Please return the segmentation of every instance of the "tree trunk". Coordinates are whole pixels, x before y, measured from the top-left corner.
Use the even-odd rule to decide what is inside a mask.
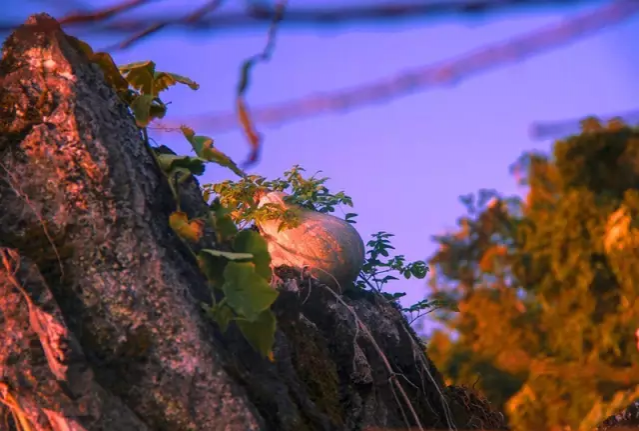
[[[426,356],[423,347],[398,310],[372,293],[357,292],[339,298],[314,281],[282,269],[279,274],[286,282],[274,307],[278,321],[273,363],[255,353],[233,326],[224,334],[204,315],[199,304],[210,301],[210,293],[194,259],[168,225],[168,216],[176,208],[165,177],[157,168],[127,108],[105,82],[99,67],[90,63],[52,17],[42,14],[32,17],[6,40],[0,65],[0,269],[0,358],[2,410],[13,415],[7,429],[19,429],[22,420],[34,430],[165,430],[169,431],[338,430],[475,427],[478,412],[463,408]],[[190,180],[181,195],[182,208],[193,218],[208,211],[195,180]],[[492,428],[503,427],[503,417],[486,407],[481,420]],[[213,232],[207,232],[198,247],[215,248]]]

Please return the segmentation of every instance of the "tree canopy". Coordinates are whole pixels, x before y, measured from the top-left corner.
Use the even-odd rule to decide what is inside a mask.
[[[445,328],[435,332],[430,340],[429,354],[452,383],[477,387],[501,410],[506,412],[514,429],[587,429],[639,397],[639,357],[634,338],[639,319],[639,236],[639,131],[616,121],[603,125],[595,118],[583,121],[581,134],[556,142],[551,154],[525,153],[511,168],[517,180],[526,190],[524,198],[504,196],[492,189],[461,197],[467,211],[458,221],[456,231],[435,238],[440,248],[431,258],[433,296],[457,301],[462,312],[455,314],[438,311],[437,318]]]

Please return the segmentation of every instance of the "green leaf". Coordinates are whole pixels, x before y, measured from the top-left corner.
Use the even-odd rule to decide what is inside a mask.
[[[203,158],[209,161],[230,169],[232,171],[237,175],[242,177],[246,175],[244,171],[238,167],[236,163],[229,157],[225,154],[217,149],[213,147],[206,149]]]
[[[274,342],[276,329],[276,318],[273,312],[269,308],[261,313],[255,321],[251,322],[238,319],[236,322],[241,332],[254,349],[258,351],[262,355],[272,360],[272,350]]]
[[[141,94],[136,97],[131,104],[131,108],[134,114],[135,119],[138,126],[143,128],[148,126],[151,120],[151,106],[154,99],[154,96],[147,94]]]
[[[238,230],[233,220],[230,216],[230,210],[229,210],[221,205],[219,199],[216,199],[211,205],[210,217],[211,223],[216,233],[219,242],[224,242],[232,238],[237,234]]]
[[[238,315],[251,322],[255,322],[263,311],[267,310],[272,304],[278,296],[278,292],[270,286],[268,282],[260,275],[256,271],[256,265],[250,262],[242,262],[230,261],[226,266],[224,273],[224,278],[225,282],[222,287],[229,305]]]
[[[177,168],[181,168],[185,169],[190,173],[194,175],[202,175],[205,170],[204,160],[198,158],[186,156],[180,156],[168,154],[159,154],[157,157],[159,165],[164,172],[168,174],[172,172]]]
[[[272,271],[270,266],[271,262],[270,254],[268,251],[268,245],[266,241],[259,233],[248,229],[246,229],[239,232],[236,237],[234,243],[234,251],[253,254],[253,263],[255,264],[256,272],[267,281],[271,281]]]
[[[221,257],[230,260],[234,261],[251,260],[253,257],[253,255],[249,253],[241,253],[229,252],[218,250],[207,249],[203,249],[200,253],[206,253],[212,256],[217,257]]]
[[[207,279],[211,284],[213,288],[221,289],[224,283],[224,271],[227,265],[230,260],[220,256],[215,256],[214,254],[206,253],[204,249],[198,253],[197,258],[198,266]]]
[[[186,77],[177,74],[165,72],[156,72],[154,77],[155,81],[155,89],[157,93],[164,91],[169,87],[177,84],[178,83],[186,85],[193,90],[198,90],[200,85]]]
[[[182,125],[181,130],[185,137],[191,144],[194,150],[199,157],[207,161],[215,163],[219,165],[230,169],[237,175],[243,177],[247,174],[239,168],[236,163],[225,154],[214,147],[214,142],[212,138],[204,136],[195,135],[194,131],[190,128]]]
[[[228,328],[229,323],[234,319],[233,311],[228,305],[222,303],[214,305],[207,310],[208,313],[219,326],[222,333],[226,332]]]
[[[126,79],[131,86],[142,93],[148,95],[157,96],[157,93],[154,88],[155,64],[153,61],[143,61],[125,65],[119,67],[120,72],[125,75]]]
[[[417,261],[419,262],[415,262],[410,268],[410,271],[413,276],[419,279],[424,279],[428,272],[428,267],[427,267],[425,262],[421,261]]]
[[[150,107],[149,114],[151,118],[151,120],[158,118],[163,118],[166,114],[167,110],[167,106],[162,102],[158,99],[156,98],[153,102]]]

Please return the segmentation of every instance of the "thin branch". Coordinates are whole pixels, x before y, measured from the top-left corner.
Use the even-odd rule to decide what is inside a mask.
[[[197,22],[205,18],[210,13],[220,7],[224,0],[211,0],[191,13],[178,20],[173,19],[157,22],[150,25],[146,28],[132,35],[118,45],[108,48],[107,51],[117,50],[122,50],[130,47],[135,43],[140,41],[159,31],[164,29],[169,26],[180,24],[187,25]]]
[[[114,6],[107,7],[93,12],[78,12],[70,14],[59,20],[61,25],[66,27],[81,24],[92,24],[109,19],[150,2],[152,0],[128,0]]]
[[[262,137],[256,130],[245,99],[245,95],[250,85],[250,80],[252,69],[257,63],[270,61],[272,55],[275,48],[276,38],[280,22],[282,21],[287,4],[287,0],[280,0],[277,5],[277,14],[273,16],[271,25],[268,32],[266,45],[261,52],[251,57],[244,62],[241,68],[240,77],[237,93],[236,102],[236,106],[239,125],[241,126],[250,145],[251,151],[248,160],[244,163],[244,167],[248,167],[256,163],[258,159],[262,141]]]
[[[617,0],[588,13],[582,14],[563,23],[553,25],[495,45],[485,47],[444,63],[405,72],[383,80],[344,90],[301,98],[276,105],[253,109],[253,119],[262,125],[275,125],[333,112],[340,112],[390,100],[411,93],[424,90],[438,86],[453,85],[470,76],[566,44],[576,39],[628,19],[639,12],[639,0]],[[225,132],[237,128],[236,117],[234,113],[206,114],[188,118],[188,123],[199,129],[205,129],[209,132]],[[161,131],[172,131],[187,119],[174,123],[166,122],[160,123],[155,129]]]
[[[471,0],[465,1],[437,0],[438,1],[410,2],[389,1],[385,4],[365,4],[336,7],[317,7],[297,8],[287,11],[287,24],[317,27],[355,25],[371,23],[397,22],[404,19],[458,17],[474,17],[490,14],[510,12],[529,12],[550,7],[570,7],[595,2],[595,0]],[[185,22],[171,15],[146,15],[135,17],[121,16],[128,10],[148,2],[151,0],[129,0],[103,10],[95,12],[77,12],[66,18],[64,23],[67,30],[74,29],[86,29],[93,35],[102,34],[118,35],[122,37],[127,37],[142,32],[154,23],[170,23],[172,27],[179,27],[183,30],[194,31],[224,30],[254,28],[258,26],[269,25],[276,13],[275,9],[259,5],[251,4],[244,12],[231,12],[201,18],[192,22]],[[22,23],[6,20],[0,20],[0,32],[6,32],[14,29]],[[103,22],[116,17],[112,22]]]

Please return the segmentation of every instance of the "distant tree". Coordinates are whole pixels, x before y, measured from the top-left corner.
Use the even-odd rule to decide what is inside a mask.
[[[528,188],[525,199],[505,198],[493,190],[462,197],[468,213],[459,219],[457,231],[435,238],[441,247],[431,258],[433,296],[458,302],[461,313],[455,315],[443,312],[436,314],[445,327],[433,335],[428,353],[452,383],[472,385],[481,390],[498,407],[507,411],[512,426],[517,429],[587,429],[639,396],[639,358],[634,337],[639,321],[639,187],[639,129],[632,129],[616,121],[603,126],[595,118],[583,122],[581,134],[555,143],[552,156],[538,153],[527,153],[512,167],[520,183]]]

